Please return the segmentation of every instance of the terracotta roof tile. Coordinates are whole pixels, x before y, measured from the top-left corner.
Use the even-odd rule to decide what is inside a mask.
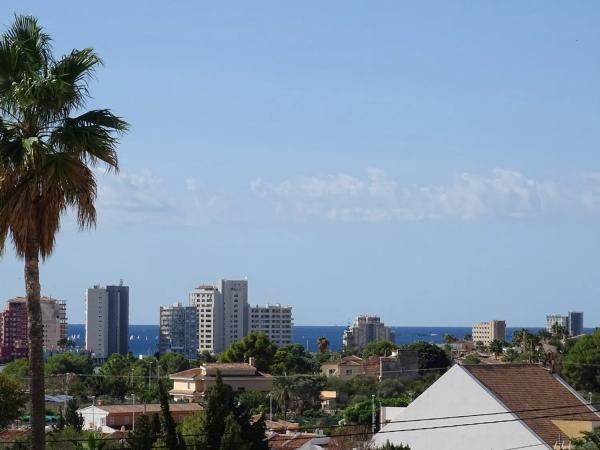
[[[493,365],[474,365],[462,366],[498,398],[507,407],[523,420],[525,424],[550,446],[554,446],[559,438],[567,440],[562,432],[552,421],[559,420],[600,421],[600,416],[587,407],[561,380],[539,365],[531,364],[497,364]],[[541,411],[517,412],[532,409],[544,409]]]

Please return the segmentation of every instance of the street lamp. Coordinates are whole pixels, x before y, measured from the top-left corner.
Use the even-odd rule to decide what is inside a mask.
[[[92,401],[92,427],[95,431],[95,402],[96,396],[93,396],[91,397]]]
[[[135,394],[132,393],[132,431],[136,430],[135,429]]]

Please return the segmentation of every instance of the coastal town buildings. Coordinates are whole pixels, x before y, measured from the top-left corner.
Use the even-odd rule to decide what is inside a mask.
[[[230,385],[234,391],[254,391],[269,392],[272,388],[273,378],[271,375],[260,372],[254,367],[252,357],[250,363],[207,363],[199,367],[171,374],[169,377],[173,382],[173,389],[168,391],[175,401],[199,402],[203,397],[206,391],[209,387],[215,384],[216,380],[217,371],[219,371],[222,377],[223,383]]]
[[[474,343],[481,342],[485,345],[489,345],[494,340],[499,340],[503,341],[506,340],[506,322],[503,320],[490,320],[492,321],[475,324],[472,328],[472,339]]]
[[[384,325],[378,316],[360,315],[355,320],[353,324],[344,331],[343,340],[343,344],[345,348],[362,348],[371,342],[385,340],[394,342],[395,338],[394,334],[391,328]]]
[[[270,341],[280,346],[287,345],[292,343],[292,329],[293,325],[292,306],[283,306],[280,304],[268,304],[262,306],[258,305],[250,308],[249,319],[249,332],[262,332],[268,337]]]
[[[26,297],[18,297],[8,300],[0,316],[0,359],[5,360],[24,357],[28,356],[27,315]],[[61,341],[66,340],[67,330],[66,302],[47,297],[41,297],[40,301],[43,329],[43,347],[45,352],[53,352],[61,349]]]
[[[381,409],[382,427],[372,440],[372,444],[377,447],[387,443],[408,445],[411,450],[454,449],[468,450],[526,448],[569,449],[574,438],[582,437],[582,431],[592,431],[600,421],[600,415],[571,387],[557,375],[537,364],[487,364],[483,365],[455,365],[405,408],[390,407]]]
[[[160,307],[159,328],[159,335],[158,350],[161,355],[171,352],[180,354],[188,359],[196,359],[198,348],[198,308],[194,306],[183,306],[180,302],[172,305]]]
[[[190,304],[198,309],[198,352],[207,351],[214,354],[218,354],[233,343],[239,341],[249,333],[248,280],[229,280],[221,279],[214,285],[200,285],[190,293]]]
[[[98,285],[86,290],[85,310],[85,349],[91,353],[95,359],[104,360],[114,353],[127,354],[128,350],[129,336],[128,332],[129,324],[129,287],[124,285],[122,281],[119,285],[109,285],[105,287]]]
[[[569,336],[577,336],[583,334],[583,312],[568,312],[567,315],[556,314],[546,315],[546,329],[548,332],[552,332],[554,327],[558,325],[559,326],[566,330]]]

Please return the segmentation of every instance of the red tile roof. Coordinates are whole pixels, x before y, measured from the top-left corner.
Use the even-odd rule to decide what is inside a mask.
[[[497,364],[493,365],[468,365],[462,366],[502,402],[507,408],[511,410],[548,445],[553,446],[559,438],[569,441],[557,426],[551,421],[556,420],[589,421],[600,421],[600,415],[594,412],[574,394],[560,378],[541,366],[533,364]],[[530,409],[544,409],[537,411],[522,412]]]

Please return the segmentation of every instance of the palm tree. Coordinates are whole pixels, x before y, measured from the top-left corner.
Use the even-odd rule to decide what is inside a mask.
[[[116,148],[117,134],[127,129],[127,123],[105,109],[81,112],[89,95],[87,82],[102,62],[92,49],[74,50],[58,59],[53,58],[50,38],[32,16],[16,16],[13,24],[0,37],[0,251],[4,250],[8,237],[12,239],[16,254],[25,260],[24,273],[28,315],[29,359],[32,430],[32,449],[44,449],[44,396],[43,331],[40,302],[39,259],[44,260],[52,253],[62,214],[71,208],[75,211],[78,224],[82,228],[93,226],[97,218],[94,203],[96,196],[96,182],[93,168],[102,163],[109,170],[118,170]]]
[[[293,378],[288,376],[281,377],[277,377],[274,382],[273,387],[273,394],[276,401],[279,405],[280,409],[283,413],[283,420],[287,420],[287,412],[292,401],[295,384]]]
[[[321,353],[325,353],[328,349],[330,344],[329,340],[326,337],[322,336],[318,338],[317,342],[317,346],[319,350]]]

